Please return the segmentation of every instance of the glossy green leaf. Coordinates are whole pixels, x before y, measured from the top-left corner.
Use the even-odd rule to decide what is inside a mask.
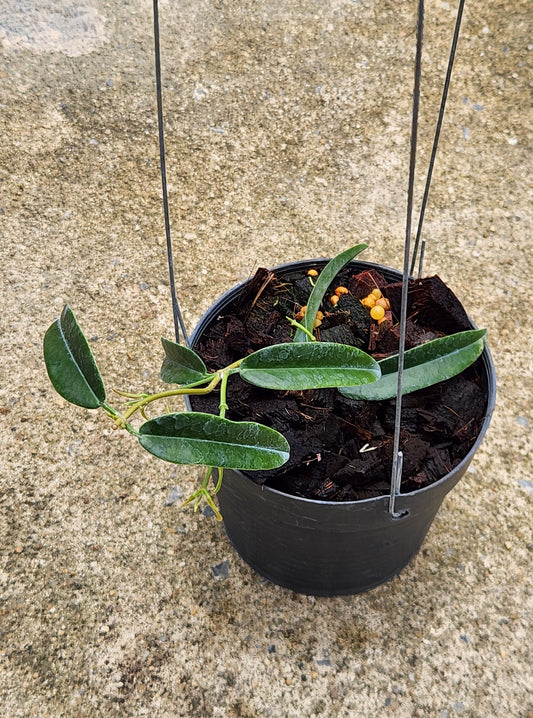
[[[265,470],[279,467],[287,461],[290,449],[287,440],[278,432],[270,428],[254,422],[236,422],[209,414],[193,412],[164,415],[150,420],[141,426],[138,439],[145,449],[159,458],[173,463],[193,465],[194,464],[246,470]]]
[[[106,394],[103,382],[89,345],[72,311],[69,306],[65,306],[61,315],[50,327],[44,336],[44,358],[48,374],[53,386],[60,395],[71,403],[87,408],[98,408],[105,402]]]
[[[245,358],[239,368],[240,375],[249,383],[265,388],[280,390],[300,390],[357,385],[373,382],[381,376],[378,363],[364,352],[354,347],[335,343],[318,342],[290,343],[273,345],[257,351]]]
[[[342,268],[369,245],[364,244],[360,244],[344,251],[332,259],[324,268],[321,272],[316,281],[308,301],[306,313],[301,323],[308,331],[312,333],[316,316],[322,302],[324,296],[328,288]],[[309,336],[299,328],[295,334],[293,342],[306,342],[311,341]]]
[[[165,353],[165,358],[161,367],[160,376],[163,381],[167,383],[184,384],[194,383],[210,377],[203,361],[195,352],[184,346],[169,340],[162,338],[162,343]]]
[[[455,376],[472,364],[483,352],[486,330],[468,330],[431,341],[406,351],[404,357],[404,370],[402,382],[403,394],[407,394],[427,387]],[[379,361],[382,374],[382,378],[371,385],[356,387],[345,387],[340,390],[342,394],[350,398],[361,400],[381,400],[395,397],[397,393],[398,372],[398,354]]]

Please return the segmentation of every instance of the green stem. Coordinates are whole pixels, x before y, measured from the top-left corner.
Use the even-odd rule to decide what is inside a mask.
[[[221,487],[223,478],[223,469],[220,467],[218,467],[218,477],[217,482],[215,488],[213,492],[215,494],[217,494]]]
[[[133,400],[138,400],[143,399],[149,396],[148,394],[144,393],[133,393],[127,392],[117,389],[113,389],[114,393],[126,398]],[[189,384],[179,386],[180,391],[186,390],[200,386],[208,382],[212,381],[213,375],[210,375]]]
[[[194,511],[197,511],[203,498],[211,508],[215,514],[217,520],[221,521],[222,517],[208,489],[209,483],[212,473],[214,467],[208,466],[206,470],[203,481],[199,489],[195,492],[182,503],[182,508],[189,504],[194,502]],[[222,479],[222,469],[218,468],[218,480],[214,492],[215,493],[219,490]]]
[[[212,378],[207,385],[201,388],[194,387],[206,381],[204,380],[188,385],[150,395],[130,395],[125,392],[116,392],[124,396],[135,398],[139,397],[137,401],[133,401],[122,416],[114,410],[106,405],[102,404],[110,416],[115,419],[116,425],[121,428],[126,429],[131,433],[135,433],[128,424],[128,419],[136,412],[140,410],[144,417],[144,408],[152,402],[158,400],[176,396],[195,395],[204,395],[213,391],[221,381],[223,385],[223,389],[221,392],[221,402],[220,409],[222,418],[227,408],[226,399],[226,386],[228,377],[237,371],[243,360],[242,358],[224,368],[215,372]]]
[[[206,466],[206,471],[201,487],[201,489],[206,490],[208,489],[209,483],[211,476],[213,468],[213,467],[209,466],[207,468]]]
[[[229,373],[224,373],[221,381],[220,392],[219,415],[221,418],[225,418],[225,414],[229,407],[228,406],[226,398],[227,392],[227,384],[229,376]]]
[[[204,395],[210,393],[220,382],[222,377],[218,371],[206,387],[200,388],[192,388],[182,387],[157,393],[149,396],[145,396],[132,404],[123,415],[118,417],[119,421],[117,420],[118,425],[124,428],[127,421],[135,412],[145,407],[152,402],[158,400],[176,396],[193,395]]]
[[[112,407],[105,402],[102,402],[101,407],[106,413],[106,414],[112,418],[116,419],[121,417],[121,415]]]
[[[132,393],[117,389],[113,389],[113,392],[117,394],[122,397],[134,400],[137,399],[137,400],[144,397],[149,396],[145,393]]]
[[[304,326],[296,320],[287,316],[288,317],[286,317],[290,324],[294,326],[298,329],[305,333],[310,339],[311,341],[316,342],[316,337]]]

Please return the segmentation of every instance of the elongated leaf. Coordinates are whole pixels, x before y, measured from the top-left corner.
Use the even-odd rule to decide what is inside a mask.
[[[200,357],[193,350],[169,340],[162,338],[162,344],[166,355],[161,368],[160,375],[162,380],[167,383],[188,384],[196,382],[209,377],[206,366]]]
[[[98,408],[105,400],[106,394],[103,382],[89,345],[70,307],[66,304],[61,315],[50,327],[44,336],[44,358],[48,374],[53,386],[60,395],[73,404],[87,408]]]
[[[472,364],[482,354],[486,333],[486,329],[465,331],[431,341],[406,351],[404,357],[404,370],[402,384],[402,394],[407,394],[427,387],[455,376]],[[397,393],[398,370],[398,354],[379,361],[382,374],[381,379],[368,386],[341,388],[341,393],[350,398],[362,400],[381,400],[395,397]]]
[[[325,293],[331,283],[342,268],[369,245],[364,244],[360,244],[346,250],[335,257],[326,265],[320,274],[314,286],[308,301],[306,313],[301,323],[308,331],[312,333],[316,316],[322,302]],[[299,328],[295,334],[293,342],[307,342],[311,339]]]
[[[292,343],[273,345],[257,351],[245,358],[239,368],[240,375],[249,383],[266,388],[280,390],[301,390],[364,384],[374,381],[380,377],[380,371],[378,363],[364,352],[354,347],[335,343],[318,342]]]
[[[184,464],[197,464],[246,470],[263,470],[277,468],[287,461],[290,449],[287,440],[278,432],[270,428],[254,422],[235,422],[209,414],[193,412],[164,415],[151,420],[140,426],[139,441],[144,448],[159,458],[173,463]]]

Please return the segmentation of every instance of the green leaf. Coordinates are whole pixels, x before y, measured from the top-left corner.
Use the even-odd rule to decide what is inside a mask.
[[[244,359],[239,368],[240,376],[249,383],[265,388],[280,390],[301,390],[364,384],[374,381],[380,377],[380,371],[378,363],[366,353],[354,347],[335,343],[319,342],[291,343],[274,345],[258,350]]]
[[[203,361],[195,352],[184,346],[169,340],[162,338],[162,344],[166,355],[161,368],[160,377],[165,383],[188,384],[211,378]]]
[[[472,364],[483,351],[486,329],[465,331],[431,341],[404,352],[404,370],[402,382],[403,395],[422,389],[455,376]],[[341,393],[349,398],[361,400],[381,400],[395,397],[397,393],[398,372],[398,354],[379,361],[382,374],[382,378],[368,386],[341,388]]]
[[[66,304],[60,317],[50,327],[44,336],[44,358],[49,377],[55,389],[63,398],[76,405],[91,409],[100,407],[105,401],[106,394],[103,382],[89,345],[70,307]]]
[[[236,422],[210,414],[193,412],[162,415],[147,422],[141,426],[138,438],[142,446],[148,451],[163,460],[180,464],[199,464],[218,467],[248,470],[270,469],[279,467],[287,461],[290,449],[287,440],[278,432],[270,428],[254,422]]]
[[[301,323],[312,333],[316,316],[322,302],[324,295],[328,288],[342,268],[369,245],[364,244],[359,244],[344,251],[332,259],[324,268],[316,281],[308,301],[306,313]],[[311,340],[302,330],[298,329],[295,334],[293,342],[307,342]]]

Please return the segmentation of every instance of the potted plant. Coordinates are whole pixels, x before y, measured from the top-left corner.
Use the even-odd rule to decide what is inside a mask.
[[[53,387],[67,400],[82,407],[103,409],[115,425],[133,435],[144,449],[166,462],[205,465],[204,482],[184,504],[207,502],[219,519],[223,517],[228,537],[242,557],[268,579],[299,592],[326,595],[354,593],[372,588],[398,573],[417,552],[445,494],[459,481],[486,431],[494,403],[495,385],[494,368],[485,341],[486,331],[475,328],[454,295],[437,279],[411,281],[410,345],[403,358],[403,392],[414,400],[404,409],[407,430],[401,441],[405,456],[401,489],[392,491],[386,475],[392,460],[390,428],[398,378],[397,331],[402,278],[397,271],[353,260],[367,245],[356,245],[328,262],[318,260],[279,267],[232,289],[206,313],[191,338],[190,347],[163,338],[164,357],[160,378],[173,386],[155,394],[116,392],[128,402],[122,412],[110,405],[94,356],[69,306],[44,335],[44,358]],[[189,412],[166,412],[150,418],[148,413],[156,402],[168,402],[177,396],[187,397]],[[454,406],[432,420],[431,408],[453,395]],[[468,372],[474,372],[467,378],[464,406],[456,410],[463,389],[449,385]],[[426,424],[423,438],[417,437],[416,417]],[[448,414],[462,414],[459,428]],[[219,495],[220,511],[212,497]]]

